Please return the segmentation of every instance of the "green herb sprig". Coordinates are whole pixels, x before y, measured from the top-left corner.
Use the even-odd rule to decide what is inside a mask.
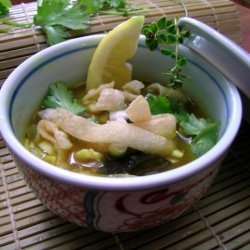
[[[86,7],[86,8],[85,12],[91,15],[101,14],[104,15],[121,15],[125,16],[132,15],[137,15],[143,13],[148,10],[145,8],[139,8],[135,7],[128,3],[124,0],[78,0],[78,3]]]
[[[51,45],[64,41],[68,36],[68,31],[79,30],[83,30],[89,27],[89,16],[84,13],[84,11],[78,3],[71,4],[68,0],[43,0],[38,3],[37,13],[34,17],[34,24],[41,27],[45,33],[47,37],[47,42]]]
[[[12,6],[12,4],[10,0],[0,0],[0,18],[4,18],[5,17],[9,14],[9,10]],[[32,25],[33,24],[27,23],[19,23],[9,20],[4,20],[0,23],[10,26],[19,27],[28,27]],[[0,29],[0,33],[10,33],[11,31],[12,30],[8,28],[6,29]]]
[[[184,41],[184,39],[190,36],[190,31],[184,30],[179,26],[178,22],[178,18],[170,19],[165,18],[167,17],[163,17],[150,24],[143,27],[142,32],[146,38],[146,44],[148,48],[152,51],[160,48],[161,53],[166,56],[169,56],[175,60],[174,66],[167,71],[162,74],[169,77],[169,83],[168,85],[174,88],[178,88],[182,86],[184,81],[187,77],[182,72],[182,67],[187,64],[187,58],[179,54],[179,47]],[[169,45],[175,45],[175,50],[173,51],[167,47]]]
[[[20,23],[19,21],[19,23],[9,20],[3,20],[2,23],[10,26],[19,27],[29,27],[33,24],[31,23]]]
[[[146,11],[146,9],[142,8],[141,9],[135,8],[124,0],[79,0],[75,1],[63,0],[39,0],[38,3],[37,13],[34,17],[34,25],[41,28],[45,32],[47,39],[47,43],[51,45],[61,42],[65,40],[70,37],[70,33],[77,31],[83,31],[89,28],[90,20],[91,17],[98,14],[117,15],[132,15],[141,13]]]
[[[2,18],[6,16],[9,12],[9,10],[12,5],[12,4],[10,0],[0,0],[0,18]]]
[[[33,25],[37,28],[42,29],[46,35],[47,43],[51,45],[59,43],[65,40],[71,36],[73,32],[79,31],[83,31],[89,28],[90,21],[90,17],[98,14],[105,15],[120,15],[124,16],[141,14],[146,12],[149,9],[135,7],[123,0],[78,0],[74,1],[66,0],[37,0],[37,13],[33,19],[33,23],[18,23],[8,20],[4,20],[2,23],[12,26],[19,27],[29,27]],[[0,18],[7,15],[11,6],[11,2],[8,0],[0,0]],[[7,33],[11,31],[10,29],[1,29],[0,33]]]

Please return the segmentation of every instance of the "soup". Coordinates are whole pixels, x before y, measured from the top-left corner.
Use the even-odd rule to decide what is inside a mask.
[[[137,79],[132,80],[132,66],[127,62],[135,53],[144,20],[144,16],[132,17],[132,18],[117,26],[104,37],[96,49],[89,66],[86,82],[70,89],[67,83],[61,82],[52,83],[38,111],[27,129],[25,141],[25,147],[40,158],[52,164],[75,172],[88,174],[116,176],[135,175],[146,175],[166,171],[184,165],[205,153],[217,142],[217,122],[211,122],[199,108],[181,89],[182,82],[186,77],[181,72],[181,67],[188,63],[186,59],[178,53],[178,44],[190,33],[182,31],[175,20],[170,22],[164,18],[151,25],[144,27],[143,32],[147,36],[146,45],[152,45],[150,38],[153,38],[153,46],[149,46],[150,50],[156,49],[156,44],[169,41],[170,36],[177,42],[175,52],[165,48],[161,48],[162,53],[175,58],[175,66],[170,70],[169,87],[155,82],[148,83]],[[161,35],[154,34],[157,29]],[[164,74],[169,76],[169,72]]]
[[[202,110],[180,89],[173,89],[157,83],[146,83],[135,79],[123,85],[120,89],[116,88],[114,82],[103,84],[94,89],[84,90],[85,85],[81,84],[69,89],[66,83],[60,82],[51,84],[40,108],[36,113],[28,126],[24,144],[27,149],[40,158],[54,165],[74,172],[102,176],[116,176],[147,175],[166,171],[183,165],[193,160],[206,152],[216,143],[218,123],[210,121]]]

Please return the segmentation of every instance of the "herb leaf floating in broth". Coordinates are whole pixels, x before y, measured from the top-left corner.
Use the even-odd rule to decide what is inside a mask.
[[[202,132],[195,137],[194,138],[191,143],[191,149],[194,154],[198,157],[204,154],[212,148],[216,143],[218,139],[218,127],[219,123],[217,122],[218,123],[213,123],[209,126],[205,128]]]
[[[150,93],[146,95],[146,98],[148,102],[150,107],[151,113],[155,115],[160,114],[169,113],[175,115],[178,120],[180,121],[185,120],[187,119],[189,115],[184,106],[184,103],[174,98],[171,99],[165,96],[159,95],[157,95],[157,96]]]
[[[169,99],[164,96],[158,95],[160,96],[156,96],[152,94],[148,94],[146,97],[146,98],[148,102],[150,107],[151,113],[156,115],[159,114],[169,113],[170,111],[170,103]]]
[[[187,120],[183,121],[180,122],[180,132],[187,136],[192,136],[193,138],[191,142],[191,148],[193,153],[198,157],[202,155],[212,148],[214,146],[218,139],[218,130],[219,122],[212,122],[207,119],[201,118],[197,118],[194,114],[190,114]]]
[[[66,84],[62,82],[57,82],[50,85],[47,96],[44,98],[42,106],[45,108],[63,108],[75,114],[80,114],[84,112],[85,108],[79,104],[78,103],[76,99],[74,97],[72,91],[68,88]]]

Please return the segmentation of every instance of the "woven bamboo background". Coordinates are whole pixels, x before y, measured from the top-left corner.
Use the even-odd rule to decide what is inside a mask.
[[[250,250],[250,244],[250,170],[249,166],[250,158],[249,150],[250,144],[249,124],[243,122],[239,134],[222,166],[219,174],[205,197],[198,202],[194,207],[183,216],[172,222],[149,230],[123,234],[113,234],[98,232],[73,225],[59,218],[42,205],[26,185],[0,135],[0,250],[29,249],[57,249],[61,250],[76,249],[94,250],[103,249],[116,249],[120,250],[135,249],[149,250],[164,249],[176,250],[189,249],[205,250],[212,249],[235,249]],[[16,66],[34,53],[47,47],[45,38],[41,32],[32,28],[11,28],[13,32],[6,34],[0,34],[0,87],[4,82],[4,80]],[[233,2],[226,0],[185,0],[190,15],[208,24],[238,43],[241,42],[239,23],[239,17]],[[139,0],[132,2],[138,5],[147,6],[150,10],[146,15],[146,21],[150,22],[162,15],[173,16],[183,16],[183,8],[175,1]],[[86,35],[110,30],[124,19],[123,17],[97,16],[92,20],[90,29],[80,35]],[[33,16],[36,12],[36,7],[34,3],[15,5],[11,10],[9,19],[20,22],[31,21]],[[0,24],[0,29],[8,27]]]

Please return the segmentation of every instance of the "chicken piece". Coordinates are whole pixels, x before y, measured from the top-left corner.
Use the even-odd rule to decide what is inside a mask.
[[[89,110],[93,112],[100,111],[116,111],[125,108],[125,104],[124,102],[125,98],[122,92],[122,91],[115,89],[110,88],[106,88],[101,91],[98,99],[96,103],[92,104],[89,105]]]
[[[175,99],[180,101],[184,103],[187,102],[187,97],[183,92],[181,89],[176,89],[169,87],[162,86],[161,84],[157,83],[152,83],[154,84],[150,84],[147,88],[147,90],[152,92],[153,94],[166,96],[166,97]]]
[[[133,80],[129,82],[122,86],[122,89],[125,91],[132,93],[136,95],[140,95],[141,93],[141,89],[142,89],[146,86],[143,83],[137,80]]]
[[[86,104],[90,104],[97,101],[98,98],[102,90],[107,89],[107,88],[110,89],[110,88],[113,89],[115,84],[114,82],[111,82],[107,84],[103,84],[98,87],[99,88],[94,89],[90,89],[84,97],[83,99],[83,103]]]
[[[125,102],[131,103],[133,101],[138,97],[138,95],[131,93],[127,91],[123,91],[123,94],[125,98]]]
[[[39,135],[53,144],[57,147],[61,149],[69,149],[72,147],[72,143],[70,141],[68,136],[64,131],[60,130],[58,126],[54,123],[50,121],[44,120],[40,120],[37,126],[37,130],[39,134]]]
[[[153,83],[149,85],[146,89],[149,91],[155,93],[153,94],[162,95],[166,95],[167,91],[167,88],[158,83]]]
[[[152,116],[150,120],[139,122],[134,123],[134,125],[149,131],[153,132],[154,134],[162,136],[169,139],[174,139],[176,135],[176,118],[174,115],[170,114],[162,114],[160,115],[156,115]]]
[[[37,126],[38,133],[39,135],[53,144],[56,151],[57,151],[57,155],[55,165],[58,166],[62,167],[66,167],[68,165],[65,165],[68,150],[73,146],[69,139],[69,136],[64,131],[60,130],[58,126],[54,123],[50,121],[46,120],[40,120]]]
[[[135,122],[140,122],[144,121],[152,119],[151,118],[151,114],[149,105],[146,99],[141,95],[139,95],[129,106],[126,110],[126,112],[130,121]]]

